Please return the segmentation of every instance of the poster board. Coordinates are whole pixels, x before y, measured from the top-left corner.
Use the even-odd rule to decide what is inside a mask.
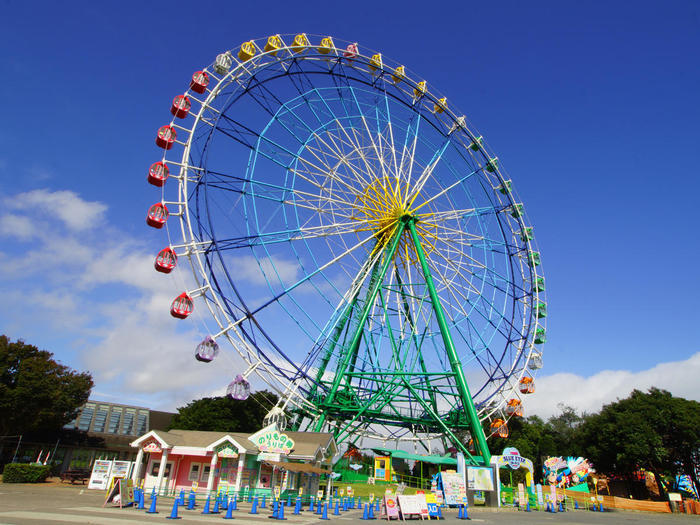
[[[442,472],[441,476],[445,502],[448,505],[455,505],[466,504],[468,500],[467,499],[466,486],[463,477],[455,471],[451,472]]]
[[[346,488],[347,492],[347,496],[349,497],[353,497],[353,488],[351,486],[347,486]]]
[[[400,518],[399,511],[399,507],[396,500],[393,496],[385,495],[383,502],[383,513],[386,517],[388,521],[395,518],[398,519]]]
[[[109,460],[95,460],[90,478],[88,484],[88,489],[97,489],[104,490],[108,488],[113,461]]]
[[[479,467],[469,466],[467,469],[467,488],[470,490],[475,490],[494,491],[493,470],[487,467]]]
[[[119,486],[120,504],[120,508],[122,507],[129,506],[134,504],[134,498],[133,483],[131,479],[120,479],[118,484]]]
[[[116,460],[112,462],[112,466],[110,474],[110,486],[113,482],[112,479],[128,478],[131,470],[132,462],[128,461],[120,461]]]
[[[404,518],[411,515],[420,515],[421,519],[428,517],[429,513],[428,505],[425,494],[418,494],[414,495],[399,495],[397,498],[401,513]]]
[[[106,493],[105,500],[102,507],[105,507],[109,503],[114,501],[115,497],[119,495],[119,483],[115,483],[110,485]]]
[[[537,484],[536,487],[538,506],[543,508],[544,504],[544,500],[542,486],[541,484]]]
[[[439,507],[437,499],[435,493],[431,493],[429,494],[425,494],[425,497],[428,514],[429,517],[439,517]]]
[[[525,494],[525,488],[523,483],[518,483],[518,504],[520,508],[521,509],[525,509],[527,506],[527,502]]]

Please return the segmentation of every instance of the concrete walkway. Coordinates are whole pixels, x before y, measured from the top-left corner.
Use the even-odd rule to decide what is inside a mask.
[[[104,491],[89,491],[80,486],[0,484],[0,524],[54,525],[67,524],[125,525],[136,524],[151,525],[173,523],[166,518],[171,514],[173,502],[172,498],[159,498],[157,508],[158,514],[148,514],[143,510],[128,508],[122,509],[111,507],[102,508]],[[668,515],[618,511],[604,513],[585,511],[551,514],[540,512],[529,513],[503,509],[498,511],[490,509],[470,510],[471,522],[487,524],[515,523],[554,524],[558,522],[572,524],[594,524],[603,523],[612,525],[625,524],[677,524],[692,523],[700,525],[700,516]],[[223,520],[224,513],[213,515],[203,515],[201,502],[197,509],[188,511],[183,507],[179,508],[179,524],[229,523],[272,524],[270,504],[257,515],[249,515],[250,504],[240,502],[239,510],[234,512],[234,521]],[[324,523],[318,516],[307,511],[296,517],[287,509],[285,516],[289,525],[316,524]],[[330,522],[346,525],[363,523],[359,509],[334,516],[329,512]],[[445,514],[444,523],[466,523],[457,519],[457,510],[450,509]],[[150,498],[146,497],[147,509]]]

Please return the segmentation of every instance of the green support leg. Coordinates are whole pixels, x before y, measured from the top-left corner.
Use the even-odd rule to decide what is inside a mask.
[[[455,375],[456,386],[461,398],[463,407],[470,423],[473,438],[485,464],[489,466],[491,457],[483,430],[465,378],[463,370],[455,349],[432,277],[415,225],[415,219],[410,219],[407,225],[417,253],[436,317],[441,333],[452,371]]]

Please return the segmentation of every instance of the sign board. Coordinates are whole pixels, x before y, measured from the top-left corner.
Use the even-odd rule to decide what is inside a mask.
[[[493,469],[486,467],[477,467],[469,466],[467,469],[467,488],[470,490],[481,490],[492,491],[494,490],[493,475]]]
[[[111,471],[110,476],[116,478],[128,478],[131,471],[132,462],[128,461],[122,461],[114,460]]]
[[[323,490],[317,490],[317,498],[318,500],[322,500],[323,498]]]
[[[374,493],[369,493],[369,501],[371,504],[374,500]]]
[[[455,505],[467,503],[467,496],[465,483],[461,475],[453,471],[451,472],[441,472],[441,478],[445,501],[446,505]]]
[[[303,493],[303,487],[299,487],[298,492],[298,496],[301,497],[302,497]]]
[[[668,495],[669,501],[674,502],[681,502],[682,500],[681,494],[679,493],[673,493],[669,492]]]
[[[161,453],[162,449],[159,443],[155,440],[150,440],[145,443],[143,447],[143,451],[149,453]]]
[[[427,507],[429,517],[435,517],[439,516],[438,502],[435,493],[431,493],[429,494],[425,494],[426,505]]]
[[[227,458],[234,459],[239,457],[239,454],[237,448],[235,448],[229,443],[224,443],[215,449],[216,455],[220,458]]]
[[[134,504],[134,500],[133,483],[131,479],[120,479],[119,483],[120,507],[129,506]]]
[[[415,515],[428,516],[428,506],[425,494],[418,494],[414,495],[399,495],[397,498],[401,513],[405,517],[409,515]]]
[[[473,492],[473,500],[475,505],[485,505],[486,501],[484,491],[478,490]]]
[[[274,500],[279,500],[280,494],[280,486],[275,486],[273,490],[274,498]]]
[[[527,460],[522,457],[517,449],[513,447],[508,447],[503,450],[502,456],[504,460],[508,465],[511,469],[515,470],[519,469],[522,464]]]
[[[95,460],[87,489],[98,489],[103,490],[107,489],[113,462],[110,460]]]
[[[396,499],[391,496],[385,496],[383,501],[384,511],[388,520],[395,518],[399,519],[399,510]]]
[[[518,483],[518,502],[520,509],[525,509],[527,506],[527,502],[525,494],[525,488],[523,483]]]
[[[341,498],[344,496],[345,490],[346,489],[340,488],[339,490],[339,494]]]
[[[277,430],[276,425],[271,424],[252,435],[248,439],[257,446],[260,451],[263,452],[288,455],[295,445],[295,442],[286,434]]]
[[[353,488],[351,486],[347,486],[347,493],[348,497],[352,497],[353,495]]]
[[[260,461],[274,461],[278,462],[281,461],[281,454],[277,453],[273,453],[263,452],[257,455],[257,460]]]
[[[539,507],[543,507],[544,506],[544,502],[542,486],[541,484],[537,484],[536,487],[538,505]]]
[[[192,481],[191,491],[195,493],[197,493],[196,492],[198,488],[198,483],[199,482],[195,481],[193,483]]]

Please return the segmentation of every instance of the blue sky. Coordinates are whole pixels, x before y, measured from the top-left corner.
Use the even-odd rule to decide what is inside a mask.
[[[448,96],[486,138],[510,174],[534,226],[548,286],[549,318],[545,363],[533,410],[548,415],[560,399],[591,410],[637,386],[657,385],[698,400],[696,373],[700,371],[700,278],[696,270],[700,249],[696,230],[700,156],[700,71],[696,65],[700,41],[700,5],[696,2],[629,2],[443,3],[434,9],[400,2],[355,2],[340,8],[326,2],[287,3],[193,2],[143,3],[34,2],[5,1],[0,25],[1,115],[0,124],[0,280],[0,332],[43,347],[71,366],[90,369],[97,379],[96,395],[167,408],[211,392],[211,373],[191,370],[191,343],[200,337],[197,326],[174,323],[166,310],[179,289],[176,279],[164,280],[152,271],[152,259],[164,240],[144,224],[145,210],[158,198],[144,178],[148,166],[160,156],[153,142],[156,128],[170,121],[169,107],[172,97],[185,89],[191,72],[210,63],[214,56],[251,38],[302,31],[353,41],[406,64]],[[168,375],[154,362],[179,353],[188,359],[168,358]]]

